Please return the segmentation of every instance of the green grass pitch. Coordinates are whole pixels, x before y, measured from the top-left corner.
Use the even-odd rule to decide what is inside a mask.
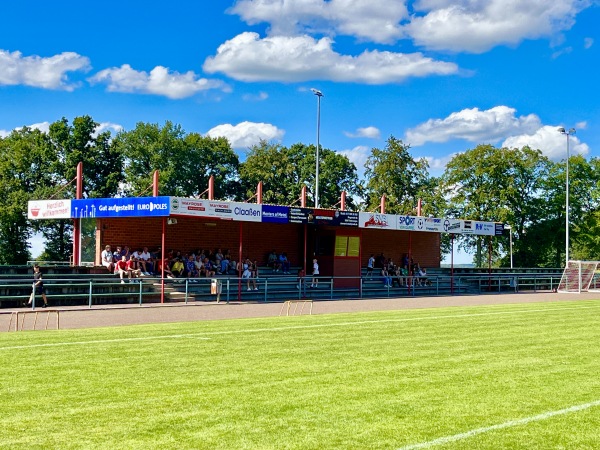
[[[403,449],[415,448],[466,449],[600,449],[600,300],[557,303],[523,304],[233,320],[73,330],[0,333],[0,449],[92,448],[121,449]]]

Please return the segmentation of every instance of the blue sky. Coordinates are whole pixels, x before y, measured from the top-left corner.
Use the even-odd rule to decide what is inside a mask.
[[[410,144],[413,156],[429,158],[432,174],[440,175],[451,155],[484,143],[512,147],[531,145],[556,161],[566,156],[566,139],[555,130],[560,126],[578,129],[571,141],[571,151],[589,156],[600,156],[598,80],[600,10],[596,0],[436,0],[375,2],[371,0],[242,0],[157,2],[153,1],[60,2],[24,1],[3,4],[0,36],[0,136],[24,125],[43,128],[64,116],[68,119],[87,114],[110,130],[133,129],[138,121],[163,124],[167,119],[182,125],[186,132],[227,136],[243,159],[245,149],[262,138],[288,146],[297,142],[315,143],[317,100],[309,88],[321,89],[321,146],[347,154],[360,170],[372,147],[383,147],[390,134]]]

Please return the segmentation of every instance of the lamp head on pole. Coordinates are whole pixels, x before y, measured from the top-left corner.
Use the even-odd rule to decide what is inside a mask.
[[[323,95],[323,93],[321,91],[314,88],[309,89],[315,94],[313,95],[319,96],[317,97],[322,97]]]
[[[567,131],[564,127],[559,127],[557,131],[565,135],[572,135],[576,134],[576,132],[575,128],[571,128]]]

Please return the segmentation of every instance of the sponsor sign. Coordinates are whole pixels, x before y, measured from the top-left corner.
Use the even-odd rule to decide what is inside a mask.
[[[100,198],[71,200],[71,217],[76,218],[95,218],[118,217],[144,217],[148,216],[159,217],[169,215],[169,197],[138,197],[134,198]]]
[[[397,226],[397,215],[374,213],[368,213],[360,212],[359,215],[359,227],[364,228],[384,229],[395,230]]]
[[[407,230],[412,231],[417,230],[417,219],[423,219],[425,218],[415,216],[403,215],[398,216],[397,229],[400,230]]]
[[[438,218],[424,217],[417,217],[416,222],[416,230],[418,231],[431,232],[435,232],[440,233],[444,231],[444,223],[443,219]]]
[[[496,236],[503,235],[503,232],[505,228],[503,223],[495,223],[495,234]]]
[[[449,233],[460,233],[462,229],[462,222],[461,220],[453,219],[443,219],[442,226],[444,232]]]
[[[284,206],[270,205],[262,205],[262,222],[269,223],[288,223],[289,207]]]
[[[246,203],[184,198],[178,197],[171,197],[170,213],[174,215],[178,215],[202,217],[206,217],[224,220],[231,220],[260,222],[262,214],[262,205]]]
[[[338,226],[346,226],[357,227],[359,222],[359,213],[355,212],[324,209],[319,209],[295,207],[290,207],[289,209],[288,220],[291,223],[325,225]]]
[[[300,224],[313,223],[314,220],[313,209],[297,207],[289,207],[288,223],[296,223]]]
[[[357,212],[342,211],[336,210],[314,209],[313,212],[313,223],[320,225],[346,226],[357,227],[359,216]]]
[[[28,218],[32,220],[45,219],[58,219],[71,218],[71,199],[63,199],[61,200],[34,200],[28,202]]]

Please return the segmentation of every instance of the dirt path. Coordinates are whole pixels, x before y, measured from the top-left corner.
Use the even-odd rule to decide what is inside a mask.
[[[282,310],[283,303],[211,303],[199,302],[195,303],[146,304],[142,306],[122,305],[95,307],[91,309],[84,307],[63,307],[43,309],[39,308],[36,329],[44,328],[50,311],[48,329],[56,329],[56,314],[52,311],[60,311],[60,329],[69,329],[117,326],[138,324],[264,317],[278,316]],[[322,301],[314,301],[312,314],[327,314],[363,311],[374,311],[461,306],[564,301],[593,300],[600,298],[600,294],[596,293],[568,294],[556,293],[521,293],[517,294],[496,294],[471,296],[398,298]],[[31,311],[25,308],[0,310],[0,332],[7,332],[11,318],[11,313],[16,312]],[[25,317],[25,329],[32,329],[35,318],[35,313],[28,313]],[[304,305],[304,315],[308,312],[310,304]],[[14,314],[10,330],[14,330]],[[299,303],[297,313],[303,307]],[[292,312],[296,305],[291,305]]]

